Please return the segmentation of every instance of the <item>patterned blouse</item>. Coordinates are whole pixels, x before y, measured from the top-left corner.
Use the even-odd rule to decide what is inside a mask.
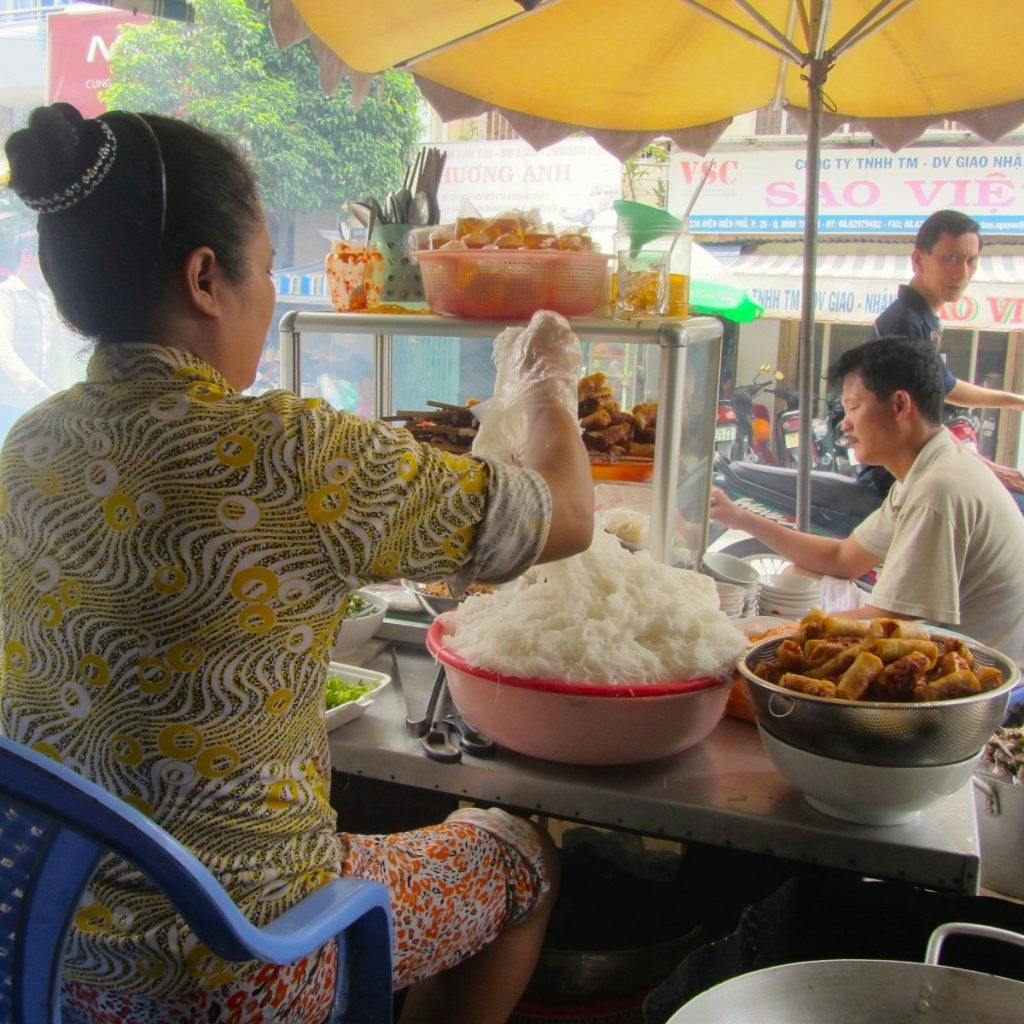
[[[0,466],[0,730],[88,776],[159,823],[205,862],[250,919],[263,924],[336,875],[345,853],[328,800],[329,754],[322,714],[327,666],[349,590],[370,580],[451,578],[454,584],[512,578],[535,561],[545,542],[551,498],[540,476],[419,445],[408,433],[280,390],[253,397],[238,394],[205,361],[177,349],[141,345],[97,347],[86,381],[50,398],[22,418],[7,437]],[[247,970],[212,956],[140,873],[111,856],[103,861],[74,920],[64,977],[128,992],[175,996],[199,985],[214,988]]]

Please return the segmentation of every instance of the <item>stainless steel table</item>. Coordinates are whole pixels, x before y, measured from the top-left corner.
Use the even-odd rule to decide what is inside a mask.
[[[972,790],[969,786],[924,812],[915,823],[896,827],[857,826],[818,813],[773,769],[752,726],[725,718],[705,742],[672,758],[636,766],[584,767],[545,762],[501,749],[492,761],[464,756],[460,764],[440,764],[428,759],[404,727],[405,707],[401,696],[389,686],[362,717],[329,734],[334,770],[607,827],[758,852],[804,862],[848,869],[874,877],[904,879],[931,887],[972,894],[977,892],[979,859]],[[422,647],[402,645],[397,649],[404,688],[414,709],[424,708],[435,669],[433,660]],[[386,649],[367,663],[367,667],[392,671]]]

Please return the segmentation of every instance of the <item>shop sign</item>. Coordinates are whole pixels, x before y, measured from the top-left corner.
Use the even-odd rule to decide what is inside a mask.
[[[64,101],[73,105],[86,117],[90,118],[106,111],[108,107],[99,100],[99,93],[110,87],[109,57],[111,49],[124,24],[145,24],[152,20],[150,16],[123,11],[103,11],[77,14],[63,13],[50,15],[47,22],[49,61],[48,102]]]
[[[819,234],[867,235],[914,234],[927,215],[940,208],[955,208],[978,220],[984,235],[1024,235],[1024,150],[1018,146],[981,146],[977,147],[913,147],[895,154],[874,149],[842,147],[826,148],[820,153]],[[691,215],[691,228],[696,232],[759,235],[803,233],[805,152],[797,149],[772,150],[760,147],[712,152],[714,166]],[[668,207],[671,212],[683,212],[709,160],[672,147],[668,183]]]
[[[509,209],[539,209],[542,219],[554,222],[557,226],[588,225],[601,213],[611,209],[612,203],[620,194],[622,164],[588,138],[571,138],[537,152],[522,140],[447,143],[440,146],[448,153],[439,191],[442,223],[453,221],[463,202],[470,202],[482,215],[492,216]]]
[[[945,304],[937,315],[945,326],[976,330],[1024,331],[1024,283],[1017,285],[974,283],[958,302]],[[815,319],[819,321],[871,324],[896,298],[898,282],[857,280],[846,281],[818,279],[815,291]],[[764,306],[766,318],[799,319],[801,315],[802,285],[798,277],[760,277],[743,275],[740,279],[751,296]]]

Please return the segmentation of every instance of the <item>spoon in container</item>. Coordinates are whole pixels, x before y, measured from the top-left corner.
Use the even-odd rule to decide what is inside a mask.
[[[415,193],[409,206],[408,219],[409,223],[416,225],[426,225],[430,223],[430,198],[424,190],[420,190]]]

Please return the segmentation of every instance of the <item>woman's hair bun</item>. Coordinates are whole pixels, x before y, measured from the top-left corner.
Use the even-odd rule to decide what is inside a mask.
[[[86,121],[75,107],[67,103],[59,102],[33,110],[26,128],[12,133],[5,144],[11,171],[11,188],[20,196],[38,197],[52,195],[80,177],[94,161],[103,138],[102,131],[95,121]]]

